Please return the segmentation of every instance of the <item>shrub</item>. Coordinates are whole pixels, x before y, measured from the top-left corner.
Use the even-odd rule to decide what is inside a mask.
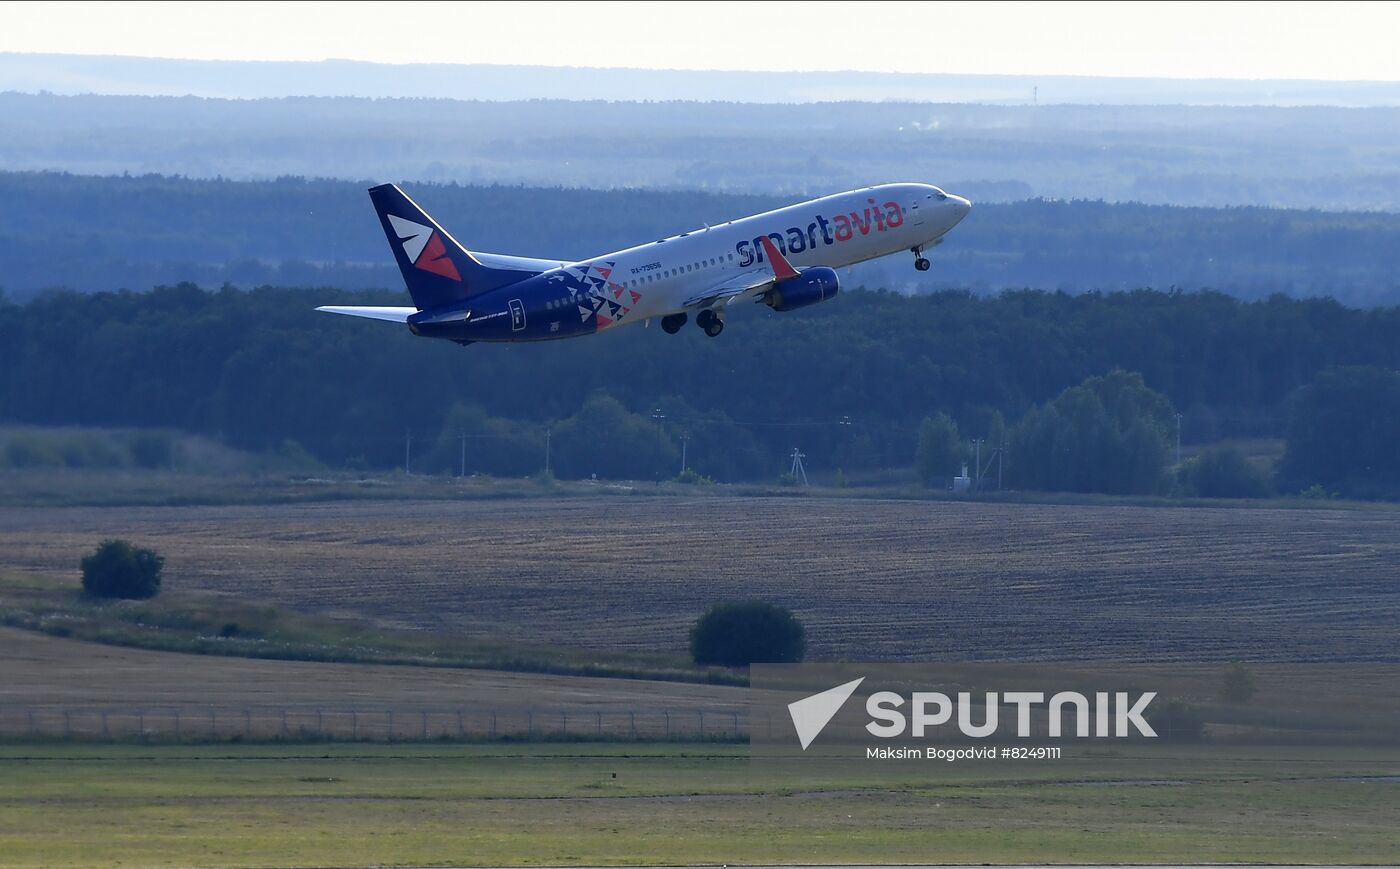
[[[159,591],[164,558],[151,550],[137,547],[125,540],[106,540],[93,553],[83,558],[81,564],[83,589],[89,596],[106,598],[143,599],[154,597]]]
[[[5,445],[4,452],[5,464],[9,467],[19,469],[45,467],[57,467],[65,464],[62,452],[52,440],[36,435],[21,434],[11,437]]]
[[[173,463],[175,444],[173,437],[167,433],[147,431],[134,433],[127,444],[134,464],[139,467],[147,469],[156,469],[169,468]]]
[[[1236,449],[1225,447],[1206,450],[1183,464],[1179,471],[1179,480],[1187,491],[1201,497],[1212,498],[1261,498],[1269,495],[1269,483],[1265,476],[1258,470]]]
[[[1148,723],[1161,739],[1173,741],[1195,741],[1204,738],[1204,719],[1195,707],[1179,699],[1170,698],[1161,700],[1150,707],[1145,717]]]
[[[805,651],[805,630],[793,614],[784,608],[763,601],[744,601],[716,605],[700,618],[691,632],[690,643],[692,657],[697,665],[746,666],[753,663],[794,663],[802,661]]]
[[[1253,671],[1241,662],[1234,662],[1226,670],[1223,675],[1221,697],[1226,701],[1232,703],[1245,703],[1253,697],[1256,689],[1255,677]]]

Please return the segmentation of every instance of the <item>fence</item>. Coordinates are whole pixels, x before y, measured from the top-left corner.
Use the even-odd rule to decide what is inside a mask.
[[[627,740],[656,741],[745,740],[749,734],[747,712],[739,709],[688,710],[557,708],[553,709],[422,707],[267,706],[65,707],[42,706],[0,708],[0,740],[38,740],[188,742],[250,741],[372,741],[376,742],[517,740]]]

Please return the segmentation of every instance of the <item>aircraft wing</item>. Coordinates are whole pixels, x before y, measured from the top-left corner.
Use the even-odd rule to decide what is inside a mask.
[[[768,269],[755,269],[731,277],[713,287],[707,289],[686,300],[682,306],[687,309],[721,307],[741,298],[756,296],[765,291],[775,283],[774,272]]]
[[[767,256],[768,267],[751,269],[724,281],[712,288],[692,297],[682,304],[684,308],[705,308],[722,307],[738,299],[760,295],[779,282],[798,277],[799,273],[787,260],[766,235],[758,239]]]

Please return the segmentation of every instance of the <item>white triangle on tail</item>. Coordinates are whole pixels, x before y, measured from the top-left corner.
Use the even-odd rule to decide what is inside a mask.
[[[862,677],[849,682],[789,704],[788,709],[804,752],[842,707],[850,696],[866,677]]]
[[[432,228],[390,214],[387,215],[396,235],[403,244],[403,248],[410,262],[416,263],[421,253],[431,238]]]

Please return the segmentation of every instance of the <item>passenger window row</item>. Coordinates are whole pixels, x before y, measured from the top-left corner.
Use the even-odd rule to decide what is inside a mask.
[[[710,258],[694,263],[661,271],[652,275],[648,275],[626,282],[625,286],[633,288],[682,274],[697,271],[703,268],[721,265],[728,261],[733,261],[735,256],[732,252],[724,256]]]

